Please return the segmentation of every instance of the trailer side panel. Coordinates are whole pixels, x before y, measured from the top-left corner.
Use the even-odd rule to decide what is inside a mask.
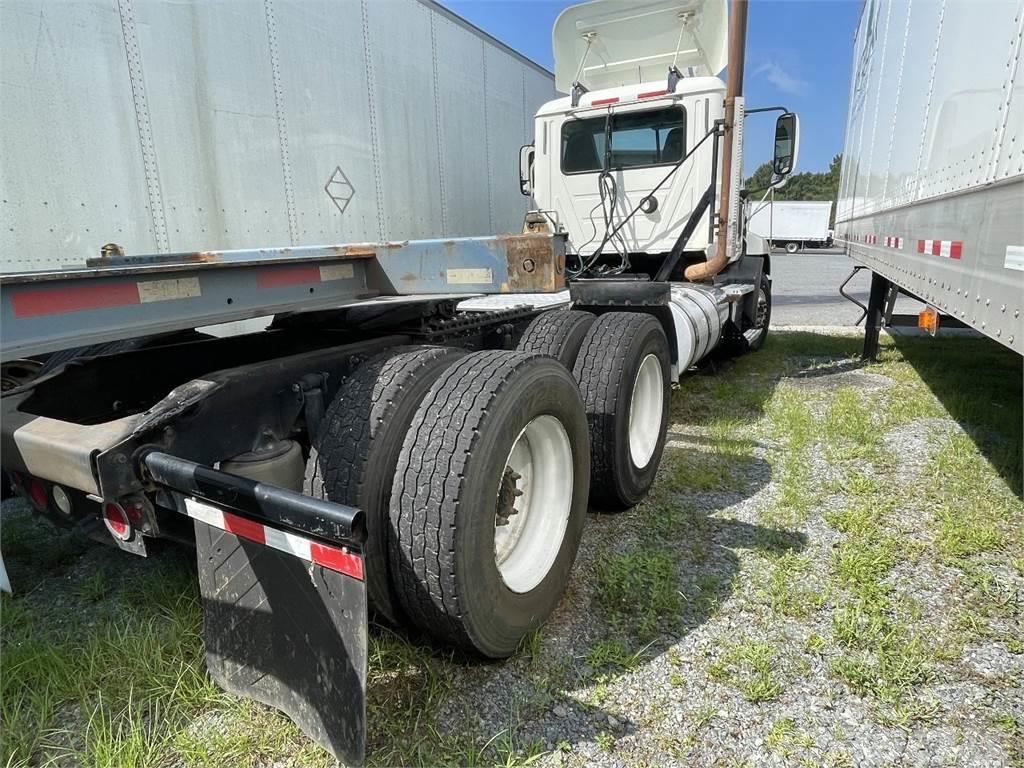
[[[519,231],[528,200],[518,194],[516,159],[519,146],[529,141],[533,113],[554,95],[552,75],[428,0],[313,2],[286,0],[240,3],[110,0],[84,0],[55,4],[37,0],[13,0],[0,7],[0,66],[5,109],[0,114],[0,199],[2,271],[12,272],[80,265],[111,241],[133,254],[464,236]]]
[[[911,3],[906,0],[868,0],[855,39],[850,103],[836,222],[837,238],[844,242],[851,257],[926,302],[1019,352],[1024,352],[1024,217],[1024,83],[1020,66],[1024,18],[1024,1],[978,2],[947,0],[942,3]]]

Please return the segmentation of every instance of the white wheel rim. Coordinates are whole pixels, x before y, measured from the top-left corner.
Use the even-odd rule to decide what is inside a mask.
[[[656,355],[648,354],[641,363],[633,388],[629,417],[629,445],[631,460],[636,467],[643,468],[647,466],[653,456],[660,434],[661,428],[664,394],[661,365]]]
[[[509,589],[518,593],[529,592],[542,582],[550,570],[561,548],[570,515],[573,484],[573,456],[568,434],[560,421],[552,415],[542,415],[529,422],[517,436],[506,462],[506,471],[519,474],[514,486],[521,494],[514,499],[514,513],[502,518],[496,515],[494,541],[495,561],[501,578]],[[508,519],[507,524],[499,525],[501,519]]]

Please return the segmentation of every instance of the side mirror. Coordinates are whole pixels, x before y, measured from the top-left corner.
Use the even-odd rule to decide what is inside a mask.
[[[776,125],[773,162],[772,167],[775,176],[783,178],[792,173],[796,166],[799,144],[799,122],[796,113],[787,112],[779,116]]]
[[[528,196],[532,195],[534,176],[534,167],[535,149],[533,144],[521,146],[519,154],[519,181],[521,194]]]

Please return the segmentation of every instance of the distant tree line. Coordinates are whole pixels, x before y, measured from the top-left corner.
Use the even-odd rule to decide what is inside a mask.
[[[842,154],[837,154],[832,160],[827,172],[819,173],[806,172],[792,175],[783,188],[775,190],[775,200],[811,201],[818,200],[836,201],[837,197],[842,159]],[[764,163],[756,169],[746,182],[746,188],[751,191],[764,190],[768,187],[771,177],[771,163]]]

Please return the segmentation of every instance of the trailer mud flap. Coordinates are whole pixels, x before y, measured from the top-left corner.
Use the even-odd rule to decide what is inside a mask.
[[[348,763],[361,764],[365,750],[365,698],[367,667],[367,609],[365,581],[246,538],[197,520],[195,524],[199,579],[203,604],[208,667],[214,680],[229,692],[254,699],[284,711],[310,737],[338,759]]]

